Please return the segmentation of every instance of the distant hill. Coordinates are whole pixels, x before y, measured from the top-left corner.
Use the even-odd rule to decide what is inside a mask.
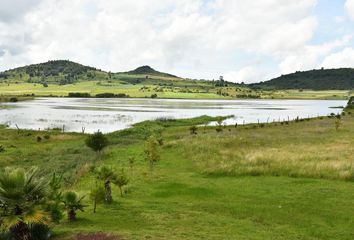
[[[343,90],[354,89],[354,69],[350,68],[343,68],[341,69],[328,69],[314,70],[294,73],[280,76],[280,77],[264,82],[257,83],[248,85],[252,88],[263,89],[301,89],[324,90]]]
[[[66,60],[56,60],[50,61],[44,63],[34,64],[13,69],[8,70],[0,73],[0,79],[9,80],[15,80],[20,82],[39,83],[45,83],[43,82],[61,84],[61,85],[74,83],[79,80],[89,80],[96,79],[97,75],[107,75],[108,73],[103,72],[93,67],[85,66],[81,64]]]
[[[177,76],[171,74],[160,72],[155,70],[149,66],[143,66],[136,68],[137,69],[131,71],[125,72],[125,74],[138,75],[149,75],[165,77],[178,78]]]
[[[126,72],[115,73],[102,71],[93,67],[87,66],[67,60],[55,60],[53,61],[49,61],[44,63],[34,64],[8,70],[0,73],[0,81],[13,82],[18,83],[22,82],[46,84],[57,84],[62,85],[71,84],[83,81],[94,81],[109,80],[107,79],[121,81],[132,84],[159,81],[157,82],[173,79],[181,79],[174,75],[157,71],[148,66],[142,66],[134,70]]]

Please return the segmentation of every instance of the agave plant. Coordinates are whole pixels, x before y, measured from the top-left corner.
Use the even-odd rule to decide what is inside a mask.
[[[48,221],[45,212],[41,210],[42,207],[45,202],[47,194],[47,184],[44,178],[40,177],[37,169],[33,168],[27,171],[23,169],[6,169],[0,176],[0,207],[2,210],[0,214],[1,217],[0,226],[4,231],[9,231],[12,238],[22,240],[31,239],[29,225],[35,223],[42,223]]]

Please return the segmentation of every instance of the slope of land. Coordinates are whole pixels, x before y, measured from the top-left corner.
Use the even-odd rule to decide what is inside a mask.
[[[186,79],[177,77],[171,74],[157,71],[148,66],[142,66],[132,71],[117,73],[107,72],[91,67],[65,60],[58,60],[44,63],[31,65],[13,69],[0,73],[0,96],[10,97],[15,96],[67,96],[71,93],[80,93],[86,96],[94,97],[96,94],[109,93],[132,97],[181,98],[216,99],[250,99],[254,98],[271,99],[347,99],[354,83],[351,70],[322,70],[311,73],[298,73],[263,83],[249,85],[232,83],[222,80],[215,81]],[[306,89],[345,89],[343,90],[329,90],[315,91]]]
[[[147,75],[160,76],[170,78],[179,78],[176,76],[171,74],[160,72],[155,70],[149,66],[141,66],[136,69],[131,71],[125,72],[125,74],[136,75]]]
[[[268,89],[300,89],[323,90],[339,90],[354,89],[354,69],[348,68],[344,68],[342,69],[327,69],[315,70],[300,72],[284,75],[269,81],[258,83],[252,84],[249,86],[253,88]]]
[[[118,188],[113,188],[114,203],[110,205],[99,205],[96,213],[92,213],[92,204],[88,197],[85,198],[86,210],[78,213],[78,220],[72,223],[64,221],[53,229],[57,240],[72,240],[76,234],[102,231],[120,236],[124,239],[303,239],[353,239],[354,193],[354,148],[354,113],[347,114],[341,120],[339,130],[335,130],[336,118],[324,117],[296,122],[224,127],[218,133],[215,127],[200,127],[196,130],[197,134],[190,134],[190,126],[203,124],[213,119],[206,117],[188,120],[162,120],[137,124],[133,128],[108,135],[110,144],[96,165],[108,164],[124,170],[128,175],[130,180],[124,196],[120,197]],[[66,189],[71,189],[87,196],[97,180],[89,171],[95,160],[95,154],[88,154],[91,150],[85,146],[86,135],[63,133],[57,131],[45,132],[0,129],[0,143],[5,149],[0,155],[0,167],[13,166],[27,167],[36,165],[49,174],[53,169],[65,173]],[[159,147],[160,158],[151,177],[144,157],[145,139],[152,133],[162,137],[163,145]],[[37,136],[51,136],[38,143]],[[129,163],[132,157],[135,164]]]

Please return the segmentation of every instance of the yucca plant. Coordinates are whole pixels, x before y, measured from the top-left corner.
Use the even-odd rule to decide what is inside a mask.
[[[70,222],[76,220],[76,212],[79,210],[83,212],[86,205],[83,204],[82,201],[84,197],[85,196],[80,197],[74,192],[70,191],[68,192],[66,192],[63,197],[64,208],[66,209],[69,223]]]
[[[40,177],[37,169],[33,168],[27,171],[23,169],[10,169],[6,168],[4,172],[0,174],[0,206],[2,210],[0,214],[1,217],[0,226],[4,231],[8,231],[12,238],[22,240],[32,239],[29,229],[29,225],[33,223],[44,223],[47,221],[46,214],[41,209],[46,200],[47,192],[47,184],[44,178]]]

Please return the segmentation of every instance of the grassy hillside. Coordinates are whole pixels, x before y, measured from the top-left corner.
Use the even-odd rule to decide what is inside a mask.
[[[341,69],[328,69],[314,70],[302,72],[298,72],[281,76],[272,80],[255,84],[251,84],[250,87],[259,89],[300,89],[323,90],[345,90],[354,89],[354,69],[346,68]]]
[[[188,79],[180,78],[170,74],[157,71],[148,66],[143,66],[129,72],[113,73],[104,71],[65,60],[57,60],[44,63],[31,65],[10,70],[0,73],[0,95],[4,99],[13,96],[67,96],[71,93],[84,93],[93,97],[97,94],[108,93],[119,94],[131,97],[184,98],[213,99],[252,99],[256,98],[267,99],[347,99],[350,94],[350,88],[338,83],[334,89],[348,89],[346,90],[328,90],[324,91],[302,90],[296,90],[296,88],[307,88],[304,82],[314,83],[316,87],[307,86],[318,90],[323,82],[316,84],[310,79],[301,80],[299,84],[292,84],[286,79],[273,80],[286,90],[274,90],[274,87],[265,83],[252,85],[253,89],[246,85],[242,84],[236,84],[221,80],[213,81]],[[313,77],[315,79],[318,73],[314,72]],[[344,75],[338,72],[338,76],[344,76]],[[331,80],[330,84],[337,83]]]
[[[71,223],[63,221],[53,229],[58,240],[75,240],[78,233],[89,233],[101,231],[120,236],[124,239],[288,239],[348,239],[353,238],[354,192],[354,161],[353,157],[354,113],[342,116],[340,128],[335,130],[335,118],[320,118],[297,122],[224,127],[218,132],[215,127],[198,127],[197,134],[190,134],[190,125],[200,125],[213,119],[206,117],[188,120],[163,120],[140,123],[130,129],[108,134],[110,144],[97,164],[106,164],[125,169],[130,181],[123,197],[119,197],[119,190],[114,186],[113,191],[114,203],[110,205],[99,205],[97,213],[92,213],[92,204],[88,197],[89,192],[96,180],[89,170],[96,158],[85,145],[86,135],[61,133],[57,131],[45,132],[0,129],[0,145],[4,146],[5,151],[1,153],[0,162],[1,169],[7,166],[38,166],[49,174],[53,169],[65,173],[66,189],[72,189],[86,196],[85,202],[88,206],[85,212],[78,212],[78,221]],[[160,160],[150,176],[144,157],[145,140],[151,133],[162,137],[163,145],[159,147]],[[44,139],[37,143],[38,135]],[[133,166],[128,160],[134,158]]]

